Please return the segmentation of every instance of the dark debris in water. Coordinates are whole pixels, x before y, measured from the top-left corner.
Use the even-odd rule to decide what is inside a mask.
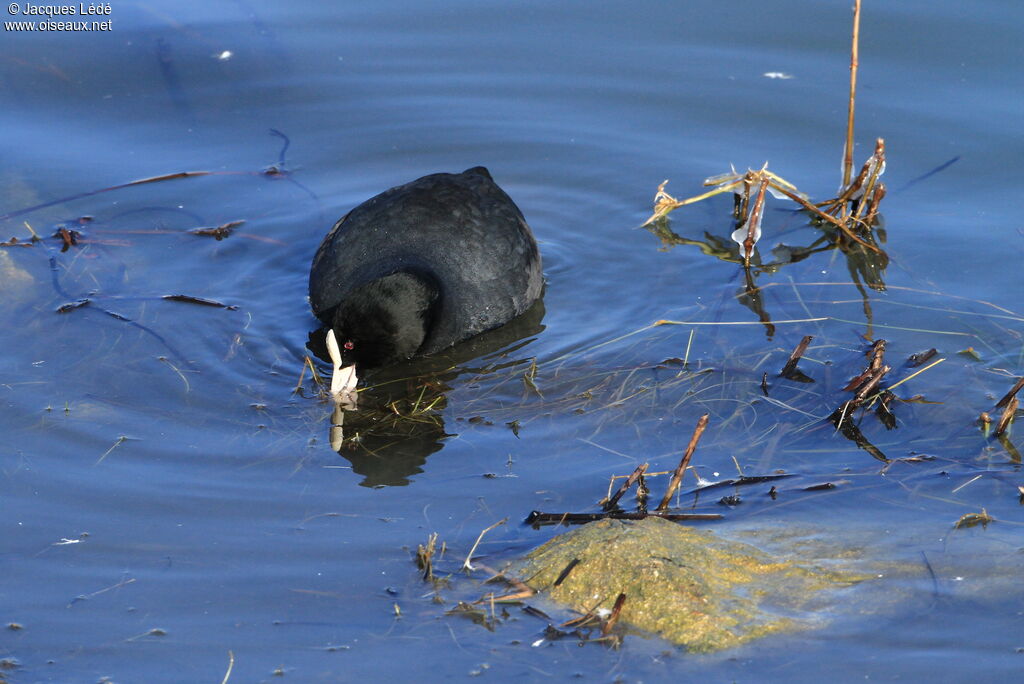
[[[245,220],[236,220],[224,223],[215,227],[201,227],[192,229],[188,231],[191,234],[199,236],[206,236],[213,237],[219,241],[228,237],[233,233],[235,228],[244,224]]]
[[[163,295],[161,299],[172,301],[182,302],[217,308],[223,308],[227,310],[234,311],[238,309],[238,306],[225,304],[218,301],[186,294],[172,294],[168,295]]]

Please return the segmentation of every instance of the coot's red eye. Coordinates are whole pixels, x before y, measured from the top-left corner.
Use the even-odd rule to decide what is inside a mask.
[[[346,341],[343,346],[345,350],[350,351],[354,349],[354,343],[351,341]]]

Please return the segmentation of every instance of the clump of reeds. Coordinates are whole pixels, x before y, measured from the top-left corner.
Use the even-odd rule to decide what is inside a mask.
[[[665,191],[666,181],[659,186],[654,199],[654,212],[643,225],[649,225],[663,218],[674,209],[731,191],[735,199],[734,211],[737,227],[731,238],[741,246],[744,265],[749,267],[755,246],[761,235],[761,226],[767,194],[794,201],[816,221],[833,226],[840,231],[837,241],[842,248],[842,237],[874,252],[881,254],[872,230],[878,216],[879,206],[886,193],[885,185],[880,179],[885,170],[885,144],[882,138],[877,139],[873,153],[863,165],[859,174],[852,179],[855,94],[858,59],[860,0],[855,1],[850,70],[851,74],[846,139],[844,151],[843,176],[840,190],[836,196],[823,202],[813,203],[794,185],[767,168],[767,163],[758,170],[749,169],[743,174],[734,169],[727,173],[706,179],[703,185],[715,187],[705,193],[684,199],[677,199]]]

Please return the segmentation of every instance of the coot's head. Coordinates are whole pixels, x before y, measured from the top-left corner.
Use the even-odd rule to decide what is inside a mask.
[[[355,363],[360,371],[393,364],[414,357],[429,333],[438,299],[438,289],[429,277],[402,271],[374,280],[350,293],[334,312],[331,321],[344,365]]]

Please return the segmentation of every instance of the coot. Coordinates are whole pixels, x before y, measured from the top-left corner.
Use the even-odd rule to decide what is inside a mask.
[[[503,325],[525,311],[540,296],[542,288],[541,259],[534,237],[520,210],[483,167],[474,167],[459,174],[435,173],[383,192],[353,209],[335,224],[319,247],[312,263],[309,286],[310,301],[314,314],[334,331],[345,364],[356,362],[361,368],[386,366],[418,355],[433,353],[488,330]]]

